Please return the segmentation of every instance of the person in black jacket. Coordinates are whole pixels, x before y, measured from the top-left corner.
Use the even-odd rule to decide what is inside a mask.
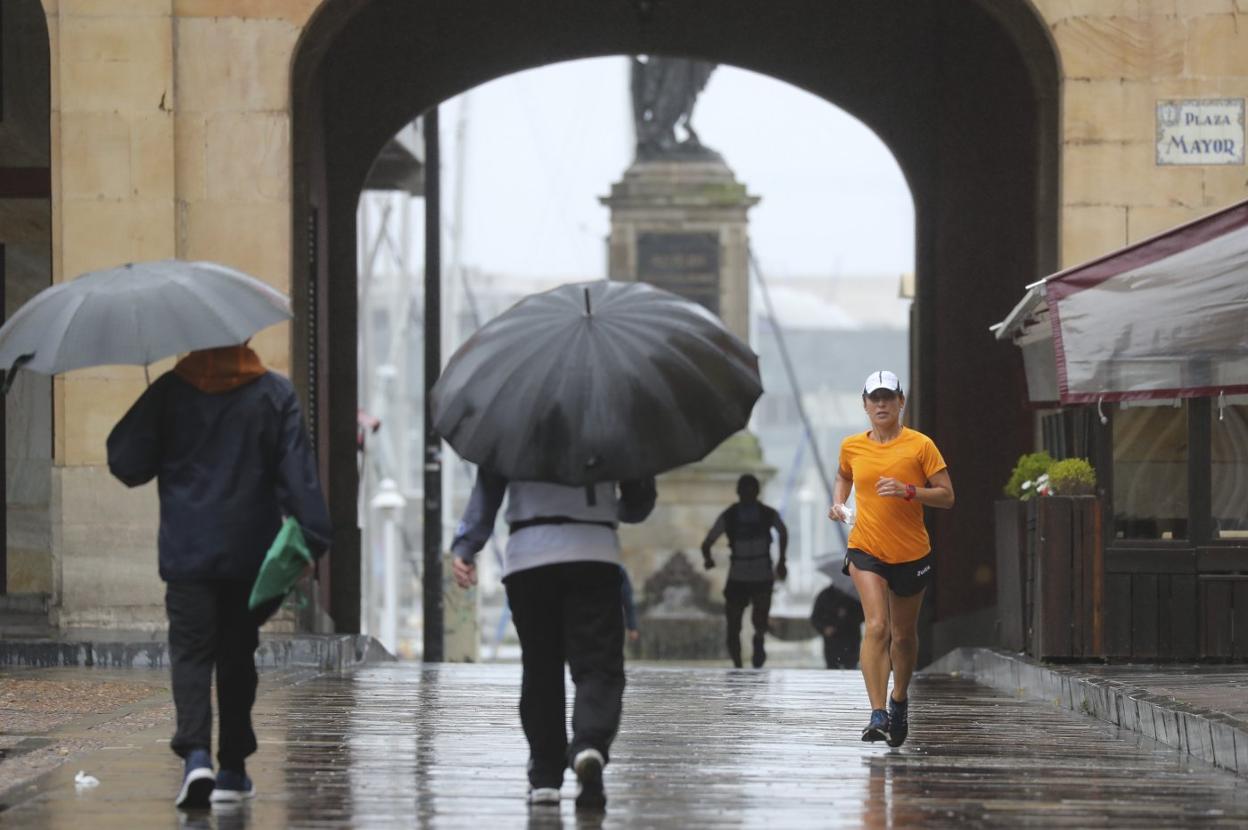
[[[314,554],[325,551],[331,535],[330,522],[294,388],[288,379],[266,370],[254,352],[244,345],[192,352],[152,384],[115,427],[107,440],[109,470],[127,486],[136,487],[157,478],[160,509],[158,544],[160,577],[165,581],[172,685],[178,725],[170,746],[184,761],[184,781],[175,803],[181,808],[204,807],[211,801],[242,801],[256,792],[245,771],[245,759],[257,749],[250,716],[258,682],[254,660],[259,627],[280,604],[280,598],[252,612],[248,607],[250,591],[266,552],[287,514],[297,519]],[[212,716],[211,687],[215,668],[219,714],[219,774],[213,775],[211,757]]]
[[[717,519],[701,545],[705,569],[715,567],[711,549],[720,536],[726,532],[731,552],[729,572],[724,591],[727,626],[727,645],[734,667],[742,668],[740,636],[743,615],[747,605],[752,606],[751,619],[754,630],[752,664],[754,668],[762,668],[766,659],[764,639],[769,626],[769,612],[775,579],[785,580],[787,573],[786,559],[788,539],[787,529],[778,512],[758,500],[761,485],[755,476],[746,473],[739,478],[737,486],[738,502],[725,510]],[[770,555],[771,531],[774,527],[779,537],[779,557],[773,573]]]
[[[810,622],[823,639],[825,661],[827,669],[853,669],[857,667],[861,638],[861,626],[865,619],[861,604],[855,599],[833,585],[829,585],[815,597]]]

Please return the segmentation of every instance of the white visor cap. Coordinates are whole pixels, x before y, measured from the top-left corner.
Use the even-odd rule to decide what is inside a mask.
[[[884,370],[871,373],[865,381],[863,394],[868,395],[877,390],[882,389],[886,389],[901,395],[902,392],[899,380],[895,374],[890,371]]]

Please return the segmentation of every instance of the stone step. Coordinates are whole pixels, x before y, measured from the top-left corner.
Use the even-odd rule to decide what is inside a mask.
[[[0,594],[0,640],[11,639],[32,639],[49,638],[55,636],[55,631],[49,621],[49,598],[48,594]]]
[[[11,614],[40,614],[46,616],[49,609],[49,595],[45,593],[14,593],[12,594],[0,594],[0,616]]]

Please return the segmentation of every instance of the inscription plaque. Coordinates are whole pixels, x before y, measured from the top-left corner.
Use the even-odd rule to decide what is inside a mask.
[[[718,316],[719,312],[720,278],[718,234],[713,232],[691,233],[640,233],[637,242],[638,279],[644,281],[701,304]]]

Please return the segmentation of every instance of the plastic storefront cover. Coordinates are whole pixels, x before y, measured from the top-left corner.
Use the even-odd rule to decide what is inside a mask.
[[[1247,200],[1101,258],[1051,276],[1042,283],[1052,328],[1061,402],[1068,403],[1207,396],[1248,392],[1248,204]]]

